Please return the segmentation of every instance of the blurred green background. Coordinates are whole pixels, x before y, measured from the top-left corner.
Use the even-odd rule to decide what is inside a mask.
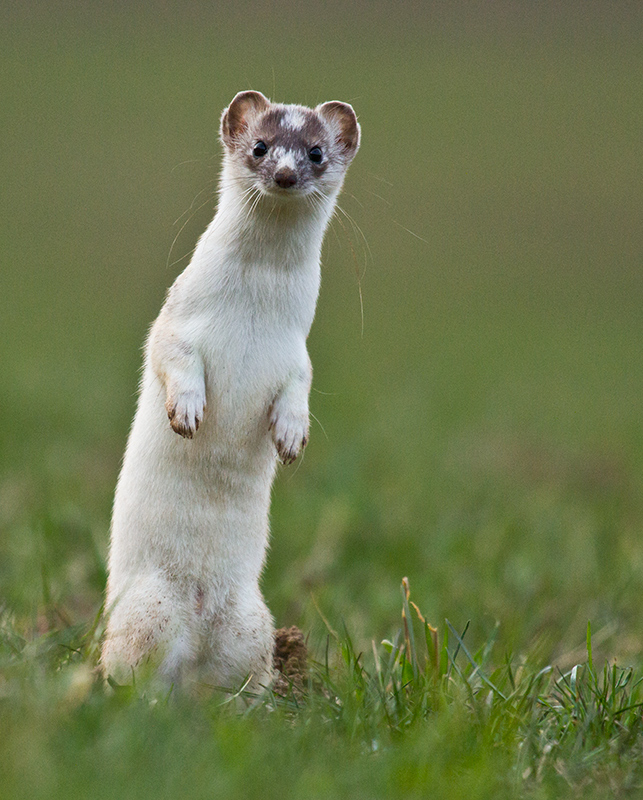
[[[471,618],[473,639],[488,636],[497,620],[506,650],[535,648],[562,662],[582,643],[588,618],[605,654],[640,660],[643,580],[643,363],[643,83],[642,10],[639,3],[326,3],[153,3],[4,3],[0,28],[1,131],[0,296],[0,599],[27,628],[46,629],[43,608],[54,606],[70,622],[90,621],[101,603],[111,500],[132,415],[145,333],[214,209],[220,154],[217,133],[220,112],[239,89],[259,89],[276,101],[312,104],[335,98],[353,103],[362,125],[363,145],[348,175],[339,213],[324,246],[323,287],[309,345],[315,371],[312,439],[302,462],[281,472],[274,491],[271,546],[264,591],[279,624],[299,624],[318,638],[324,633],[317,605],[334,626],[344,620],[358,641],[377,640],[398,626],[401,577],[408,574],[415,599],[434,624],[448,617],[459,629]]]

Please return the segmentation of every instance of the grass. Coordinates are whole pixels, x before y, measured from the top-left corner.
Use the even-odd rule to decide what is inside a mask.
[[[340,6],[217,4],[78,7],[62,3],[5,8],[0,32],[2,149],[0,347],[3,423],[0,427],[0,769],[3,797],[115,796],[444,797],[625,797],[641,795],[641,715],[643,554],[642,317],[643,66],[637,34],[641,12],[595,3],[576,13],[549,2],[519,12],[511,2],[489,4],[483,13],[458,4]],[[278,625],[298,624],[308,635],[314,665],[303,697],[211,695],[195,701],[152,697],[145,687],[109,695],[94,678],[111,500],[134,404],[142,340],[170,285],[212,212],[219,154],[215,139],[219,112],[237,90],[251,86],[284,101],[350,100],[358,111],[365,137],[340,201],[368,241],[340,214],[326,239],[321,297],[309,344],[315,370],[312,439],[302,463],[280,473],[272,502],[272,544],[263,584]],[[285,36],[292,47],[274,52]]]
[[[17,634],[7,614],[3,619],[1,661],[4,731],[0,752],[5,774],[4,796],[50,797],[52,792],[129,797],[188,795],[202,797],[264,794],[269,797],[391,796],[425,797],[427,790],[444,797],[560,797],[582,792],[591,796],[628,796],[629,790],[640,788],[643,768],[641,753],[643,693],[641,672],[607,663],[599,670],[593,662],[591,627],[587,627],[587,648],[584,660],[564,672],[550,665],[538,668],[527,658],[506,658],[494,666],[495,632],[481,647],[469,648],[465,631],[459,633],[447,620],[441,631],[428,624],[410,597],[407,579],[403,583],[402,628],[393,641],[373,642],[371,653],[358,652],[348,632],[328,631],[320,662],[312,662],[307,685],[282,697],[271,692],[257,698],[242,691],[208,692],[199,700],[150,694],[143,683],[107,694],[92,672],[99,638],[97,628],[62,628],[29,643]]]

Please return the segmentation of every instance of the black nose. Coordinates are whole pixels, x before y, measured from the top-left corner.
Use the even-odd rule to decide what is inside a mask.
[[[296,186],[297,180],[296,174],[290,169],[280,169],[275,173],[274,178],[275,181],[279,187],[286,189]]]

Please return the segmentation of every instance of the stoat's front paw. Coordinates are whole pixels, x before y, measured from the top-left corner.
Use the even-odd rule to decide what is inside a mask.
[[[197,430],[203,418],[205,407],[205,395],[199,391],[190,391],[176,394],[167,398],[165,406],[172,429],[183,437],[191,439]]]
[[[290,464],[295,460],[305,447],[308,441],[309,427],[308,414],[298,414],[279,407],[278,400],[271,408],[269,414],[269,428],[272,433],[272,437],[280,459],[284,465]]]

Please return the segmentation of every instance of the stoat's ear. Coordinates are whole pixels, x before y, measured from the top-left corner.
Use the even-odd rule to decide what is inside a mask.
[[[261,113],[269,108],[270,102],[262,93],[255,91],[244,91],[237,94],[222,114],[220,131],[223,142],[231,147],[240,134],[247,128],[248,119]]]
[[[331,101],[318,106],[315,110],[329,125],[331,129],[335,134],[336,140],[343,148],[347,157],[352,158],[358,150],[360,142],[360,128],[354,111],[351,105],[337,101]]]

